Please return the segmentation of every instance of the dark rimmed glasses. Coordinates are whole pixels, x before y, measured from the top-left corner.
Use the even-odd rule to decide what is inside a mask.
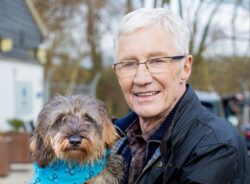
[[[112,68],[119,77],[128,77],[136,75],[138,67],[141,64],[145,64],[147,69],[150,73],[161,73],[169,70],[172,64],[170,63],[177,61],[179,61],[187,56],[183,55],[180,55],[182,56],[163,57],[149,59],[144,62],[131,61],[125,62],[121,62],[113,64]]]

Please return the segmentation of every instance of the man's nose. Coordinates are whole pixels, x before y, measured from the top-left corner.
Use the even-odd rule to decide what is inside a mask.
[[[139,64],[137,70],[137,71],[134,78],[134,83],[140,85],[144,85],[148,83],[152,82],[152,76],[150,72],[148,70],[145,64]]]

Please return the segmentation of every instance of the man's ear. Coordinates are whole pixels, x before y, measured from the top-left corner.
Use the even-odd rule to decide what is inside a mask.
[[[193,59],[192,55],[188,55],[185,59],[185,63],[184,63],[182,75],[181,80],[181,82],[186,82],[189,78],[191,74],[192,69],[192,65]]]

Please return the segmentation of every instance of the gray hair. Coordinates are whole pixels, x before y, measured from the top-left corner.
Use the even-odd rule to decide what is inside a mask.
[[[181,18],[172,12],[166,9],[162,8],[141,8],[131,12],[124,16],[120,23],[118,28],[114,35],[114,49],[115,51],[114,56],[115,62],[116,62],[118,50],[118,40],[120,36],[127,33],[131,33],[141,28],[154,24],[158,24],[163,26],[167,32],[171,34],[173,36],[176,49],[181,53],[185,55],[189,54],[189,47],[190,33],[188,29]]]

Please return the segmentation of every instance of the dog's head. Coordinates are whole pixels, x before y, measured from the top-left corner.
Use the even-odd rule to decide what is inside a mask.
[[[61,96],[57,96],[47,103],[41,111],[38,116],[34,133],[32,137],[30,146],[33,158],[41,167],[45,167],[49,162],[55,158],[58,158],[70,161],[73,160],[81,162],[92,162],[101,157],[105,154],[106,148],[111,147],[118,137],[110,119],[105,105],[100,101],[89,96],[79,95],[65,97]]]

